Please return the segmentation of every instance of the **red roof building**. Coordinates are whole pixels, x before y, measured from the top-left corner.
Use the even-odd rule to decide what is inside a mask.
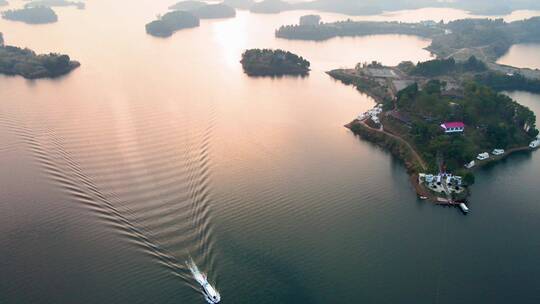
[[[441,125],[441,126],[445,132],[446,133],[460,133],[464,132],[465,126],[466,125],[462,122],[446,122],[442,124]]]

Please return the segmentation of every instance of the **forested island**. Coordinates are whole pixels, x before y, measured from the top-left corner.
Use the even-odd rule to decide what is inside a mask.
[[[370,64],[359,64],[355,69],[339,69],[328,72],[332,77],[345,83],[353,85],[363,92],[375,98],[379,107],[360,116],[347,126],[356,134],[385,148],[404,161],[412,177],[424,172],[432,173],[443,172],[466,177],[466,183],[472,184],[474,180],[472,169],[494,160],[499,159],[517,151],[530,150],[529,145],[539,134],[536,124],[536,116],[530,109],[517,103],[498,91],[530,88],[530,91],[540,90],[540,81],[530,80],[518,75],[511,76],[490,70],[486,64],[471,56],[467,61],[457,61],[452,58],[432,60],[415,64],[411,62],[404,62],[395,67],[387,67],[375,62]],[[513,82],[500,84],[500,78],[513,77]],[[480,156],[487,153],[487,158]]]
[[[64,0],[34,0],[24,5],[26,8],[37,7],[58,7],[73,6],[79,9],[84,9],[85,7],[85,3],[83,2],[79,2]]]
[[[13,10],[9,10],[2,13],[2,17],[7,20],[18,21],[24,22],[30,24],[39,24],[52,23],[57,21],[58,17],[54,11],[49,7],[45,7],[42,6],[38,7],[30,7],[21,9]]]
[[[68,55],[58,54],[53,53],[47,54],[37,54],[33,51],[28,49],[24,49],[17,47],[4,45],[3,37],[0,32],[0,73],[8,75],[19,75],[27,79],[48,78],[57,77],[68,73],[80,66],[80,63],[76,61],[72,61]]]
[[[151,22],[146,25],[146,32],[151,35],[159,37],[169,37],[175,32],[181,29],[197,27],[199,26],[200,22],[199,18],[191,13],[184,11],[172,11],[162,16],[158,19]]]
[[[310,63],[303,58],[290,52],[281,50],[259,49],[251,49],[245,51],[242,55],[241,63],[246,74],[250,76],[272,76],[295,75],[307,75],[310,70]]]

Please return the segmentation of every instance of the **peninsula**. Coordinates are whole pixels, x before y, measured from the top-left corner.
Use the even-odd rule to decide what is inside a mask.
[[[41,7],[30,7],[21,9],[13,10],[9,10],[2,13],[2,18],[13,21],[19,21],[24,22],[30,24],[38,24],[53,23],[57,21],[58,17],[54,11],[49,7],[39,6]]]
[[[251,76],[272,76],[295,75],[307,75],[309,72],[310,62],[293,53],[281,50],[259,49],[251,49],[245,51],[242,55],[241,63],[245,73]]]
[[[539,132],[536,127],[536,115],[529,109],[519,104],[503,94],[497,92],[498,88],[488,83],[478,81],[491,77],[500,77],[497,72],[490,71],[486,64],[471,56],[467,61],[458,62],[453,59],[438,59],[416,64],[404,62],[395,67],[387,67],[375,62],[368,64],[359,64],[355,69],[341,69],[328,72],[330,76],[347,84],[354,85],[359,90],[373,97],[379,103],[374,109],[362,114],[347,126],[353,132],[363,138],[387,149],[404,162],[415,183],[419,196],[445,200],[462,199],[467,196],[466,186],[470,186],[474,181],[473,169],[502,158],[514,152],[533,149]],[[442,185],[433,184],[433,176],[443,176],[453,188]]]
[[[189,28],[198,27],[200,23],[199,18],[191,13],[183,11],[172,11],[151,22],[146,25],[146,32],[152,36],[163,37],[168,37],[177,31],[181,29]]]
[[[24,49],[12,46],[4,46],[2,34],[0,32],[0,73],[7,75],[19,75],[27,79],[48,78],[57,77],[68,73],[80,66],[80,63],[76,61],[72,61],[68,55],[58,54],[53,53],[47,54],[38,54],[28,49]]]

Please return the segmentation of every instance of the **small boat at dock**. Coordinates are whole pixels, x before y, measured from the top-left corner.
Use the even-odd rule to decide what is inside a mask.
[[[465,213],[469,213],[469,209],[466,204],[462,202],[462,203],[459,204],[460,209]]]

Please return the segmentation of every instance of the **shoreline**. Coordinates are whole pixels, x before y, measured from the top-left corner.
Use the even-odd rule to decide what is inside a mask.
[[[426,188],[418,182],[419,171],[418,165],[423,166],[413,159],[417,156],[422,162],[421,156],[416,153],[410,144],[404,139],[396,135],[381,131],[376,130],[370,127],[362,121],[356,119],[351,122],[343,126],[350,130],[354,135],[358,136],[364,140],[369,142],[384,149],[403,163],[408,174],[411,183],[418,197],[425,197],[430,201],[437,204],[439,198],[447,199],[445,197],[437,195]],[[468,171],[475,171],[491,164],[496,164],[497,162],[505,159],[516,153],[522,152],[535,151],[528,146],[523,146],[510,149],[500,156],[492,156],[490,159],[482,161],[473,168]],[[393,141],[400,141],[407,144],[395,146],[389,143],[388,140]],[[404,153],[403,146],[410,150],[409,153]]]

